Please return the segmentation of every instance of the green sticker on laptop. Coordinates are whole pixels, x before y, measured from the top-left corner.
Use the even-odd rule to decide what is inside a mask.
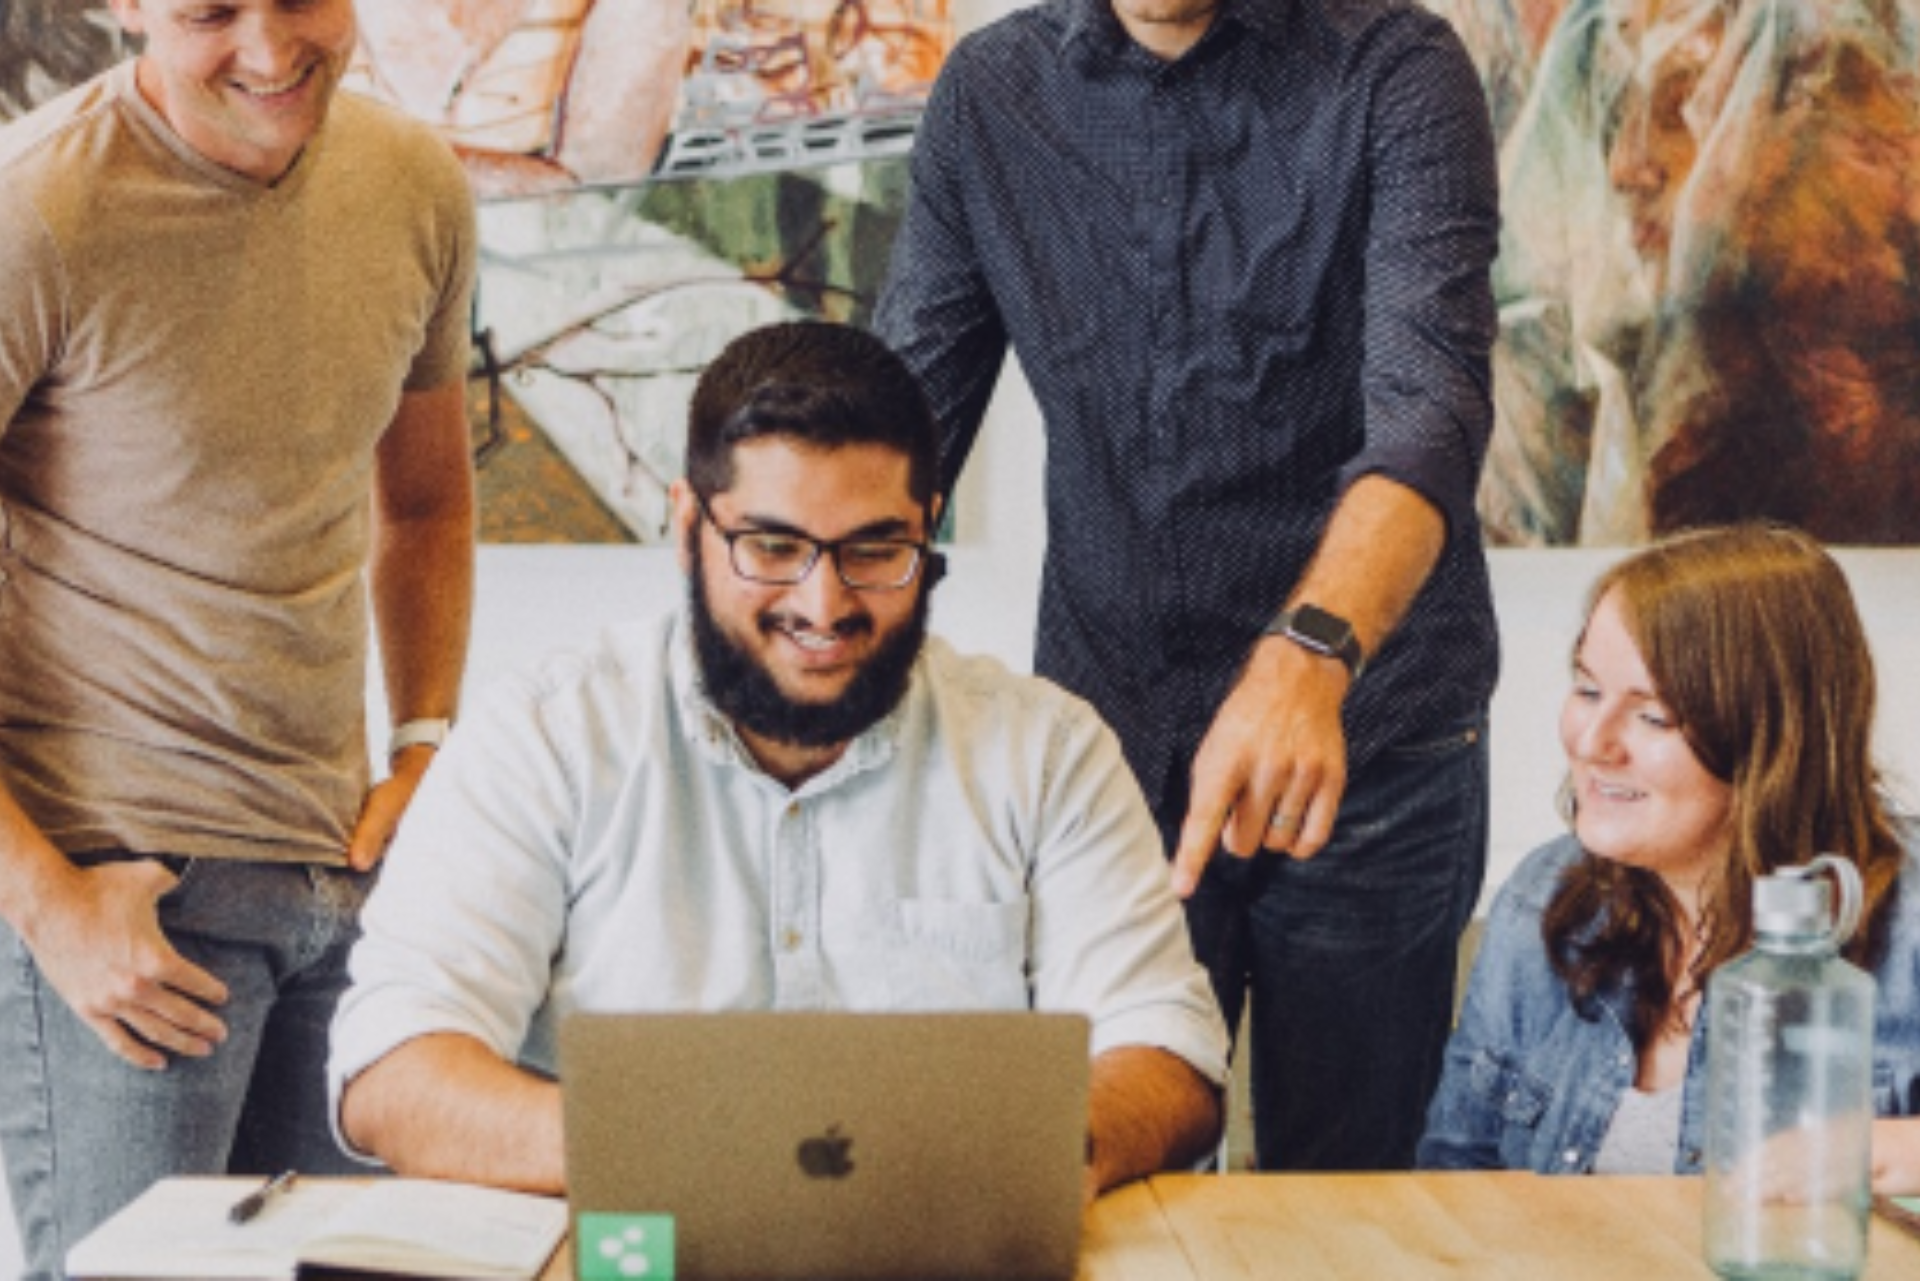
[[[675,1276],[675,1223],[671,1215],[584,1213],[577,1216],[574,1244],[575,1273],[579,1281],[668,1281]]]

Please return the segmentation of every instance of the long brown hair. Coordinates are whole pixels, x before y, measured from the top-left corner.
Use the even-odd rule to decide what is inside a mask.
[[[1823,852],[1842,854],[1858,866],[1865,886],[1864,925],[1846,951],[1864,964],[1880,946],[1880,916],[1903,858],[1870,750],[1876,684],[1868,643],[1843,572],[1814,539],[1798,531],[1773,525],[1749,524],[1678,534],[1629,557],[1604,573],[1589,593],[1586,616],[1611,595],[1662,700],[1704,769],[1732,788],[1729,856],[1703,888],[1698,954],[1684,976],[1688,986],[1702,987],[1713,969],[1752,945],[1751,895],[1755,878]],[[1598,994],[1624,987],[1632,997],[1628,1030],[1637,1048],[1646,1045],[1668,1015],[1676,990],[1670,978],[1688,949],[1680,906],[1658,875],[1587,854],[1564,875],[1542,921],[1542,933],[1551,964],[1589,1015]]]

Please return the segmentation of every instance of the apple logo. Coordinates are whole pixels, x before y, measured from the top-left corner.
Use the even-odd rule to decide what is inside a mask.
[[[797,1160],[802,1170],[811,1178],[844,1178],[852,1172],[854,1164],[850,1156],[852,1137],[841,1135],[839,1124],[829,1126],[824,1135],[806,1139],[797,1146]]]

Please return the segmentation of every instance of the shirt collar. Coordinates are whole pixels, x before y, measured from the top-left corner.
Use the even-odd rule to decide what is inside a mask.
[[[1292,7],[1291,0],[1221,0],[1221,20],[1237,23],[1269,43],[1278,43],[1282,38],[1289,11]]]
[[[1064,15],[1063,44],[1070,48],[1077,45],[1094,52],[1116,54],[1127,48],[1132,41],[1128,33],[1113,11],[1111,0],[1059,0]],[[1279,42],[1292,0],[1220,0],[1215,26],[1239,25],[1272,44]]]
[[[734,722],[713,703],[704,689],[690,623],[684,605],[677,611],[674,627],[675,635],[670,647],[670,685],[689,744],[695,752],[716,766],[733,767],[767,777],[741,740]],[[849,743],[848,748],[834,764],[796,789],[797,793],[816,793],[828,790],[849,778],[888,763],[897,749],[906,709],[925,682],[926,670],[924,653],[915,665],[907,691],[895,708]]]

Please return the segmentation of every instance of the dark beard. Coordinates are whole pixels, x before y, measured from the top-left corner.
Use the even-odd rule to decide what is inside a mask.
[[[806,748],[828,747],[848,742],[889,714],[903,699],[926,636],[930,592],[923,581],[911,587],[919,594],[912,614],[896,633],[881,642],[837,698],[821,704],[789,699],[762,665],[724,633],[713,617],[705,590],[701,547],[697,533],[690,547],[689,612],[704,693],[716,708],[745,730],[783,745]],[[831,563],[816,564],[815,573],[838,572]]]

